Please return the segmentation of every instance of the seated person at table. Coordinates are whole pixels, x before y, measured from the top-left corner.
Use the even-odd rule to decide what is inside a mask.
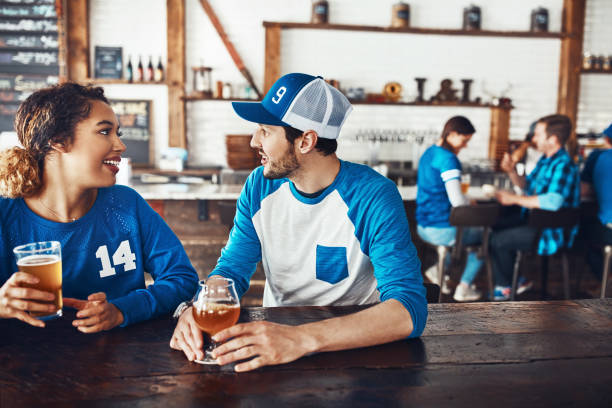
[[[588,157],[581,175],[581,194],[587,197],[592,196],[596,197],[599,209],[596,219],[591,222],[581,225],[581,236],[589,243],[594,245],[587,245],[587,259],[592,271],[597,277],[601,278],[603,270],[603,259],[601,247],[605,245],[612,245],[612,124],[600,135],[605,148],[593,151]]]
[[[506,300],[510,298],[512,274],[516,251],[532,249],[537,233],[536,229],[527,225],[527,210],[533,208],[556,211],[561,208],[578,207],[580,202],[578,169],[564,147],[570,136],[572,127],[571,121],[567,116],[556,114],[540,118],[537,122],[533,139],[533,143],[539,151],[543,153],[532,172],[526,177],[519,177],[509,154],[505,153],[500,167],[508,174],[514,185],[518,187],[523,194],[518,194],[506,191],[497,191],[496,199],[504,206],[516,205],[522,207],[515,219],[503,222],[509,227],[494,230],[491,236],[490,250],[496,283],[495,292],[495,300]],[[541,255],[552,255],[564,244],[563,229],[544,229],[537,245],[537,252]],[[526,290],[533,285],[523,279],[520,283]],[[572,242],[578,228],[574,228],[571,238]]]
[[[53,294],[23,286],[35,283],[36,277],[17,271],[13,250],[14,246],[39,241],[57,241],[61,242],[64,305],[79,309],[73,325],[83,332],[90,333],[128,325],[170,312],[181,302],[192,297],[196,289],[198,278],[180,242],[160,216],[132,189],[114,184],[119,162],[126,147],[120,139],[119,123],[101,88],[68,83],[33,92],[19,107],[14,121],[21,146],[0,152],[0,313],[1,318],[16,318],[35,326],[44,327],[44,322],[34,318],[27,312],[50,312]],[[156,282],[145,289],[144,271],[150,272]]]
[[[449,119],[444,126],[440,140],[426,150],[420,159],[417,178],[417,193],[416,208],[417,230],[419,237],[431,245],[454,245],[456,237],[456,227],[450,226],[449,221],[451,207],[469,205],[469,201],[462,192],[460,183],[462,168],[457,155],[467,144],[475,132],[475,128],[469,120],[462,116],[456,116]],[[477,300],[482,296],[472,283],[484,262],[478,258],[476,252],[470,252],[460,281],[455,290],[454,299],[458,301],[472,301]],[[482,239],[483,228],[464,228],[463,232],[462,241],[466,246],[480,243]],[[426,276],[432,283],[439,284],[437,264],[424,271]],[[444,283],[441,287],[443,293],[450,294],[450,289],[447,285],[447,276],[445,276]],[[449,252],[444,262],[446,270],[450,264],[451,257]]]
[[[263,306],[336,305],[378,304],[351,315],[298,326],[290,326],[261,321],[236,325],[215,334],[214,341],[226,342],[215,349],[213,356],[222,364],[251,359],[235,366],[235,371],[247,371],[266,365],[290,362],[309,353],[363,347],[421,335],[427,319],[427,306],[418,257],[410,236],[408,223],[401,196],[393,182],[366,166],[339,160],[335,153],[340,129],[352,107],[344,95],[321,78],[293,72],[278,79],[261,102],[233,103],[233,108],[240,117],[258,124],[250,145],[260,152],[262,165],[251,173],[238,199],[234,226],[216,267],[211,274],[234,279],[239,296],[246,292],[258,261],[262,260],[266,278]],[[191,310],[182,312],[170,343],[171,347],[183,351],[189,360],[203,357],[201,332],[195,325]]]

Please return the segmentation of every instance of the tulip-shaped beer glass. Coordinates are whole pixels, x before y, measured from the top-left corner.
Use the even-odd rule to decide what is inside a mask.
[[[235,324],[239,318],[240,308],[239,301],[233,280],[217,276],[213,276],[205,281],[200,281],[198,291],[192,311],[194,319],[197,325],[209,339],[209,343],[205,347],[205,357],[201,360],[194,361],[201,364],[218,364],[217,360],[212,357],[211,353],[214,349],[216,345],[212,338],[218,332]]]

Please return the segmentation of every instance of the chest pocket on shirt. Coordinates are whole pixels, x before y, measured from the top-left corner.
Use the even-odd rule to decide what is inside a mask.
[[[324,281],[333,284],[337,283],[348,277],[347,253],[345,247],[333,247],[317,245],[316,252],[316,279]]]

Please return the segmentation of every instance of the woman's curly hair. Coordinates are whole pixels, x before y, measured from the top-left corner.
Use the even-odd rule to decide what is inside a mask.
[[[14,126],[20,142],[23,147],[16,147],[0,152],[0,195],[8,198],[27,197],[33,195],[40,189],[44,168],[45,158],[51,149],[51,144],[58,143],[68,146],[73,142],[76,125],[89,116],[91,109],[91,100],[99,100],[109,104],[102,87],[84,86],[70,82],[43,89],[32,93],[20,106],[15,117]]]

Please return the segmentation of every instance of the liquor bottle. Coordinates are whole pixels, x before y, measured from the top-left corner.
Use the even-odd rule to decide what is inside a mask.
[[[142,82],[144,79],[144,71],[143,67],[142,60],[141,56],[139,56],[139,60],[136,73],[135,80],[137,82]]]
[[[147,73],[146,80],[149,81],[153,81],[154,79],[154,70],[152,62],[152,56],[149,57],[149,62],[147,66]]]
[[[128,62],[126,68],[126,76],[127,81],[131,83],[134,79],[134,75],[133,68],[131,61],[131,56],[128,56]]]
[[[155,70],[155,73],[154,78],[156,82],[162,82],[164,79],[164,72],[163,70],[162,59],[160,55],[159,61]]]

